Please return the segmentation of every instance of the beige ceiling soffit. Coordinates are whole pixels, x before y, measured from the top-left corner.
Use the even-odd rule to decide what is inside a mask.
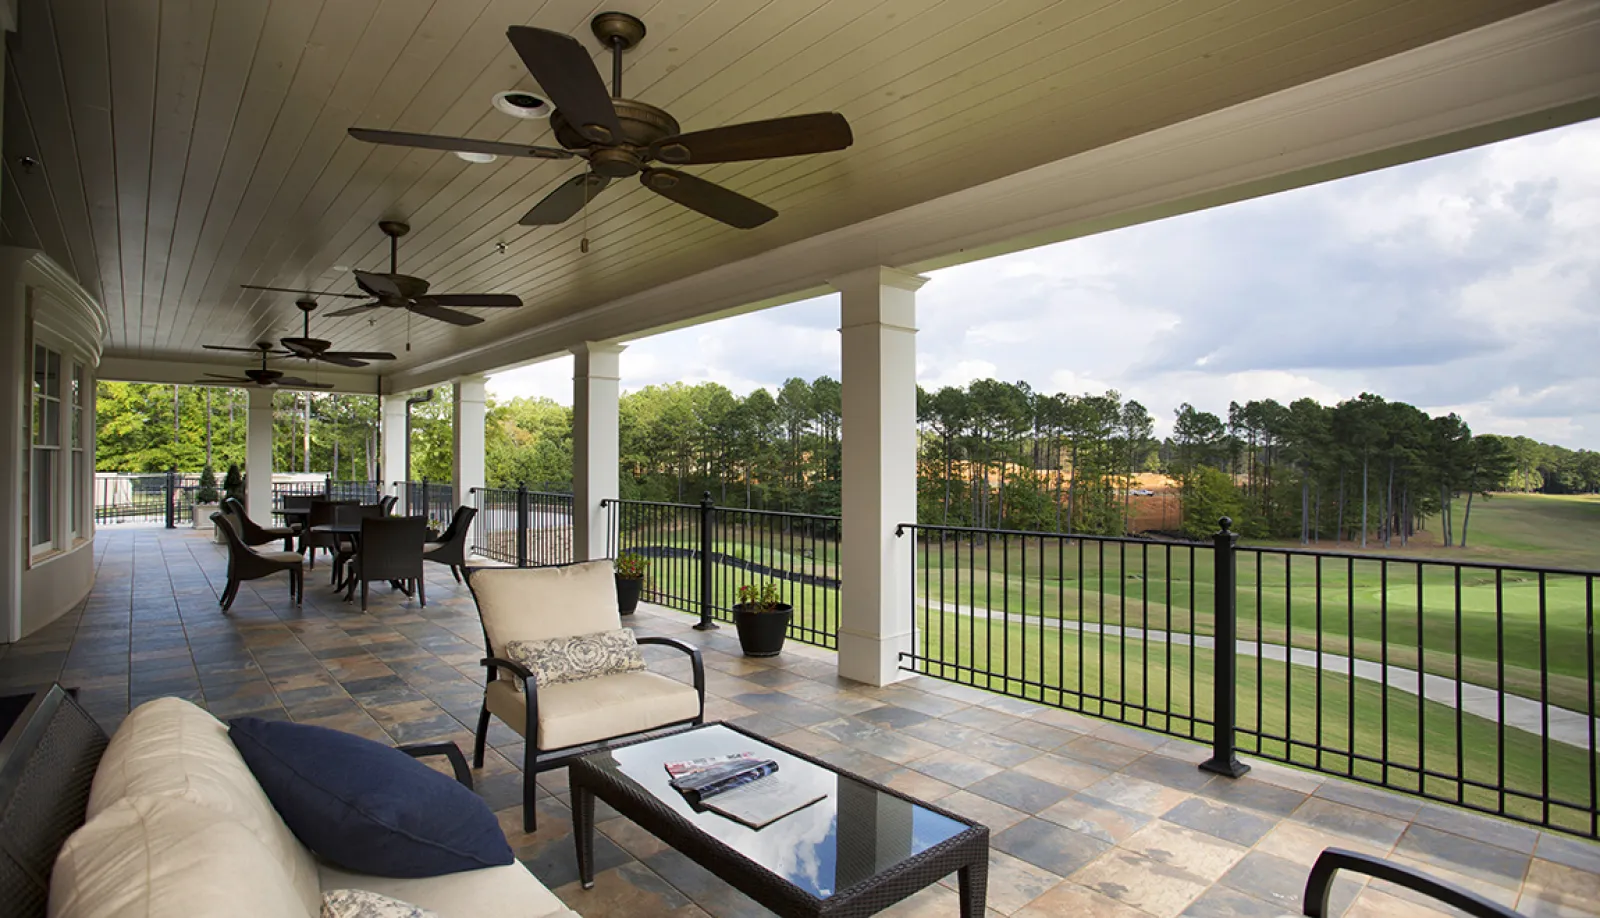
[[[240,376],[245,369],[259,365],[259,360],[240,354],[241,361],[221,363],[187,361],[182,359],[144,359],[110,355],[101,358],[98,379],[146,383],[193,385],[205,372]],[[318,382],[333,383],[334,389],[309,391],[370,395],[378,395],[379,376],[308,369],[303,366],[304,361],[285,359],[273,361],[269,366],[284,370],[287,375],[298,376]],[[280,391],[304,391],[285,386]]]
[[[580,341],[629,339],[742,311],[749,304],[790,302],[802,291],[827,291],[826,278],[878,264],[921,272],[1439,154],[1600,114],[1600,0],[1565,0],[1531,12],[1363,66],[791,244],[536,326],[508,338],[385,377],[403,386],[420,387],[465,373],[483,373],[553,355]]]

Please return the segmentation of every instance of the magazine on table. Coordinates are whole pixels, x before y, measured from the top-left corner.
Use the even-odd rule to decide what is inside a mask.
[[[759,829],[787,815],[826,798],[826,794],[809,795],[778,772],[778,765],[774,760],[757,758],[753,751],[733,754],[665,763],[672,787],[682,793],[692,806],[711,810],[754,829]]]

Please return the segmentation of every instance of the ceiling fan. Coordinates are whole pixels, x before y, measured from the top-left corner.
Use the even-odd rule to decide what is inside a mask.
[[[379,351],[331,351],[332,342],[324,339],[312,338],[309,333],[309,316],[318,307],[316,301],[306,296],[296,300],[296,306],[303,312],[303,334],[299,337],[288,337],[280,339],[280,343],[291,355],[305,359],[324,362],[346,367],[357,368],[367,366],[366,360],[396,360],[395,354]]]
[[[638,44],[647,33],[642,20],[621,12],[603,12],[592,18],[591,30],[612,52],[612,88],[608,95],[603,79],[580,42],[566,34],[533,27],[511,26],[507,34],[512,45],[555,106],[550,122],[560,148],[350,127],[350,136],[372,143],[548,159],[585,158],[590,170],[561,183],[521,219],[523,226],[557,225],[574,216],[612,180],[638,174],[644,186],[676,203],[743,230],[758,227],[778,215],[774,209],[716,184],[679,170],[646,165],[653,160],[672,165],[702,165],[841,151],[854,141],[845,116],[833,112],[804,114],[680,134],[679,124],[663,109],[621,96],[622,53]]]
[[[282,371],[268,368],[266,364],[269,357],[289,356],[287,352],[274,352],[269,342],[261,342],[253,349],[206,345],[211,350],[246,351],[260,354],[261,362],[260,368],[245,369],[243,378],[212,373],[203,374],[208,378],[194,381],[198,385],[251,385],[269,388],[279,386],[312,389],[331,389],[333,384],[315,382],[285,375]]]
[[[294,293],[306,296],[329,296],[350,299],[370,299],[374,301],[329,313],[330,318],[359,315],[380,307],[400,308],[414,314],[447,322],[459,326],[472,326],[485,321],[480,317],[458,311],[448,307],[493,308],[515,308],[524,305],[518,296],[507,294],[428,294],[429,281],[397,272],[397,240],[411,229],[406,222],[384,220],[378,226],[390,238],[390,263],[388,273],[352,271],[361,293],[321,291],[243,284],[244,289]],[[392,354],[365,359],[393,359]],[[283,344],[294,350],[291,339],[284,339]]]

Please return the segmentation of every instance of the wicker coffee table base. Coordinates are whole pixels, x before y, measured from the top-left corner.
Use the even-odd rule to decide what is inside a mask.
[[[607,771],[583,758],[574,761],[569,768],[574,837],[581,883],[587,889],[594,886],[594,802],[597,798],[779,916],[871,916],[956,872],[962,918],[983,918],[985,912],[988,858],[988,828],[839,769],[759,736],[760,741],[830,770],[847,775],[879,792],[896,796],[967,825],[971,828],[822,900],[755,863],[701,830],[631,782],[615,780]]]

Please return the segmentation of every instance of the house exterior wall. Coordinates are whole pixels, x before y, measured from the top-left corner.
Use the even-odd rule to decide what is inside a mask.
[[[55,620],[82,600],[93,584],[94,388],[106,322],[100,307],[64,269],[39,251],[0,247],[0,483],[0,642],[16,641]],[[55,413],[56,431],[39,439],[45,449],[36,448],[35,427],[49,424],[33,411],[36,388],[54,395],[43,411]],[[40,387],[35,377],[35,353],[40,346],[56,356],[54,381]],[[48,479],[37,478],[35,465],[50,463]],[[48,514],[48,527],[35,526],[39,514]],[[43,494],[35,480],[49,481]],[[46,529],[49,537],[35,538]],[[79,410],[73,411],[75,393]]]

